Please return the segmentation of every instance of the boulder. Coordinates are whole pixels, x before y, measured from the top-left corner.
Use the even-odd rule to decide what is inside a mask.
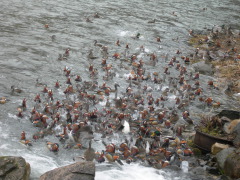
[[[237,134],[237,135],[233,141],[234,146],[238,148],[240,147],[240,134]]]
[[[215,155],[219,152],[224,149],[229,148],[229,145],[226,144],[216,143],[212,145],[211,149],[211,153],[214,155]]]
[[[237,123],[234,128],[233,131],[233,133],[240,134],[240,123]],[[237,120],[240,121],[240,119]]]
[[[94,180],[95,174],[95,164],[92,162],[79,162],[66,166],[58,168],[55,169],[47,172],[40,177],[40,180],[64,180]]]
[[[232,153],[227,157],[227,158],[224,164],[224,173],[232,178],[240,178],[240,154],[239,154],[240,152],[236,152],[236,151]]]
[[[236,128],[239,123],[240,123],[240,119],[236,119],[230,122],[231,123],[226,123],[224,126],[224,131],[229,134],[232,134],[234,131],[235,129],[235,132],[239,132],[240,134],[240,129],[238,128],[237,130]]]
[[[206,64],[205,61],[200,61],[200,62],[193,64],[193,68],[201,74],[208,75],[213,75],[214,71],[213,73],[213,68],[211,64]]]
[[[4,156],[0,157],[0,179],[3,180],[28,180],[30,175],[30,167],[29,163],[26,162],[24,158],[20,157],[8,156]]]
[[[240,112],[239,111],[227,110],[222,110],[217,116],[221,118],[222,117],[224,116],[232,120],[239,119],[240,119]]]
[[[229,176],[223,175],[221,175],[218,180],[232,180]]]
[[[228,156],[235,151],[236,148],[230,147],[231,148],[224,149],[218,153],[216,155],[218,165],[221,170],[225,169],[224,168],[224,164]]]

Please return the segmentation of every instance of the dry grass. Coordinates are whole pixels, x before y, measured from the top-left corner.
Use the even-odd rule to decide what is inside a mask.
[[[205,40],[207,37],[207,35],[195,35],[189,39],[189,44],[195,47],[195,48],[199,48],[203,45]],[[202,43],[199,42],[202,41]]]
[[[210,45],[206,42],[207,35],[195,35],[189,39],[189,44],[196,48],[198,48],[202,50],[206,50],[207,49],[214,53],[218,54],[216,53],[219,51],[227,53],[228,55],[229,56],[224,59],[222,59],[210,62],[214,66],[215,70],[215,75],[219,80],[219,82],[224,82],[225,84],[228,80],[229,81],[233,82],[234,87],[232,88],[232,92],[235,93],[240,93],[240,40],[240,36],[230,36],[223,34],[219,34],[217,37],[213,38]],[[196,62],[198,62],[202,60],[203,59],[199,60],[193,60],[192,64]]]

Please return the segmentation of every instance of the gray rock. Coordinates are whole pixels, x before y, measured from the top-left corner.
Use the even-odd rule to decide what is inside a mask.
[[[240,146],[240,134],[239,132],[233,141],[234,146],[239,148]]]
[[[224,149],[218,153],[217,154],[216,156],[218,165],[220,168],[220,169],[224,169],[224,164],[228,156],[232,153],[233,153],[236,148],[229,147],[231,148]]]
[[[238,123],[233,130],[233,133],[236,133],[240,135],[240,123]]]
[[[232,120],[236,119],[240,119],[240,112],[239,111],[227,110],[222,110],[217,116],[221,118],[222,117],[224,116]]]
[[[167,171],[168,169],[170,172],[173,171],[181,171],[181,168],[176,165],[171,165],[166,167],[163,169]]]
[[[20,157],[7,156],[3,156],[1,157],[0,158],[0,179],[3,180],[29,180],[30,170],[31,172],[29,163],[26,162],[24,158]]]
[[[213,75],[214,71],[213,73],[213,68],[211,64],[207,64],[203,61],[193,64],[193,69],[194,67],[195,71],[197,71],[201,74],[209,75]]]
[[[206,171],[205,168],[201,167],[194,167],[196,168],[191,168],[190,171],[192,174],[200,176],[202,175],[205,176],[206,175]]]
[[[40,180],[80,180],[94,180],[95,174],[95,164],[92,162],[79,162],[66,166],[58,168],[55,169],[47,172],[40,177]]]
[[[226,160],[224,164],[224,173],[229,176],[236,179],[236,178],[240,178],[240,157],[239,152],[235,152],[235,151],[229,155]]]
[[[233,180],[231,178],[225,175],[221,175],[218,180]]]

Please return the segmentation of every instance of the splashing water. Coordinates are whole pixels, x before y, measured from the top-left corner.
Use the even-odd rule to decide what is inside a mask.
[[[123,133],[128,134],[130,131],[130,125],[129,124],[125,119],[124,123],[124,127],[122,131]]]

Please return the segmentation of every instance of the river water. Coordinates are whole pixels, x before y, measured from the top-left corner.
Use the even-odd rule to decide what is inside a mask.
[[[72,157],[80,155],[79,151],[73,150],[60,150],[56,156],[44,146],[46,140],[57,140],[53,136],[33,144],[32,148],[27,148],[18,142],[22,130],[26,131],[29,136],[36,131],[27,117],[20,119],[16,117],[17,109],[23,98],[27,98],[29,110],[34,96],[41,91],[43,87],[35,87],[36,79],[52,88],[57,79],[63,84],[66,80],[62,70],[66,66],[72,69],[72,74],[80,74],[83,79],[89,81],[88,68],[89,64],[87,55],[91,48],[95,56],[100,56],[99,48],[93,45],[94,40],[109,47],[109,54],[124,51],[125,43],[129,44],[131,52],[136,52],[140,46],[144,45],[146,52],[155,52],[158,56],[160,62],[155,66],[148,69],[151,73],[157,71],[161,73],[165,64],[164,57],[168,54],[169,58],[175,55],[176,50],[180,49],[186,56],[191,50],[187,45],[188,29],[201,30],[222,24],[239,26],[240,16],[239,12],[240,4],[239,0],[205,0],[201,1],[185,0],[131,0],[92,1],[72,0],[65,1],[61,0],[50,1],[46,0],[1,0],[0,6],[0,97],[5,97],[10,101],[0,107],[0,155],[16,155],[23,156],[31,165],[32,170],[31,178],[35,179],[45,172],[60,166],[72,163]],[[127,165],[121,168],[106,164],[97,166],[96,180],[106,179],[132,179],[186,179],[184,173],[181,178],[175,174],[149,168],[137,164]],[[130,69],[119,69],[119,61],[110,60],[117,77],[107,83],[112,86],[115,81],[121,84],[120,91],[124,91],[127,86],[124,74],[130,73]],[[222,93],[213,91],[214,98],[224,100],[223,107],[236,107],[235,102]],[[70,55],[67,61],[57,61],[58,55],[64,53],[66,48],[70,48]],[[12,84],[24,91],[20,94],[10,95]],[[101,57],[93,61],[96,68],[100,67]],[[105,148],[95,141],[94,147],[99,150]],[[63,96],[63,92],[60,90],[55,92],[60,100]],[[119,39],[122,44],[122,47],[116,47],[115,42]],[[189,109],[196,112],[202,111],[193,106]],[[138,40],[131,38],[140,32],[140,37]],[[100,18],[93,18],[94,13],[99,13]],[[157,36],[161,37],[161,44],[156,42]],[[208,82],[204,75],[201,81]],[[49,28],[45,29],[44,24],[49,24]],[[88,16],[92,23],[86,22]],[[99,78],[99,85],[104,81]],[[155,23],[147,23],[155,19]]]

